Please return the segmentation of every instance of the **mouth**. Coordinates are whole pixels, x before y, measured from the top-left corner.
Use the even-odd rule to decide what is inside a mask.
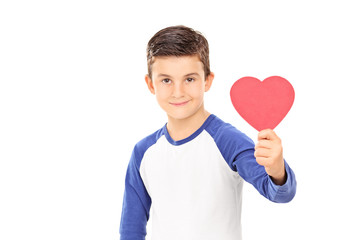
[[[169,103],[172,105],[178,107],[186,105],[189,101],[183,101],[185,102],[173,103]]]

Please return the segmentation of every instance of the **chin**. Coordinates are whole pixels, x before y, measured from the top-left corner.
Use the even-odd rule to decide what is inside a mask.
[[[168,118],[170,118],[178,120],[182,120],[187,119],[193,116],[197,115],[197,114],[201,109],[201,104],[197,105],[199,106],[189,105],[190,106],[176,108],[172,107],[168,108],[168,106],[164,106],[163,109],[167,114]]]
[[[169,118],[175,119],[178,120],[183,120],[188,118],[192,115],[190,114],[170,114],[172,113],[168,114],[170,113],[167,114]]]
[[[193,116],[195,116],[198,111],[199,110],[195,110],[190,112],[189,111],[183,112],[176,112],[168,113],[167,115],[173,119],[180,120],[188,119],[189,118]]]

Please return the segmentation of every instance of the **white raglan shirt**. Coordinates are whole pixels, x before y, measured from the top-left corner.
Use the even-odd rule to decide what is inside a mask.
[[[244,180],[250,183],[264,196],[273,202],[288,202],[294,197],[296,189],[295,175],[285,161],[287,180],[284,185],[280,186],[275,185],[265,171],[264,167],[257,164],[254,155],[254,144],[248,137],[229,124],[224,122],[214,115],[210,115],[204,123],[197,131],[187,138],[179,141],[174,141],[170,136],[165,126],[141,141],[135,146],[129,165],[126,177],[122,216],[120,230],[120,240],[136,240],[145,239],[147,220],[151,217],[153,222],[152,231],[152,240],[241,240],[241,223],[242,189]],[[150,208],[152,208],[152,215],[150,216]]]

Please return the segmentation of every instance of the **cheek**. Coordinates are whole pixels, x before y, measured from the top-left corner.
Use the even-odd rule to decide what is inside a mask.
[[[188,94],[192,96],[194,98],[203,98],[205,89],[205,85],[203,84],[198,84],[194,86],[192,86],[187,90]]]
[[[155,93],[157,100],[161,100],[160,101],[168,98],[170,94],[170,89],[165,86],[156,86],[155,89]]]

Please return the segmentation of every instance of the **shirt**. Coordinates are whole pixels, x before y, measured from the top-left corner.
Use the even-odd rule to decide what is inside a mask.
[[[257,163],[254,154],[254,145],[253,141],[230,124],[211,114],[199,129],[190,136],[180,141],[174,141],[168,133],[166,124],[160,129],[142,140],[135,145],[129,163],[125,179],[125,187],[120,227],[120,240],[144,240],[146,235],[146,226],[150,216],[150,208],[152,208],[152,240],[241,240],[241,222],[242,192],[244,180],[254,186],[261,195],[274,202],[283,203],[291,201],[296,191],[296,180],[293,172],[285,160],[285,167],[287,178],[285,184],[281,186],[275,185],[263,167]]]

